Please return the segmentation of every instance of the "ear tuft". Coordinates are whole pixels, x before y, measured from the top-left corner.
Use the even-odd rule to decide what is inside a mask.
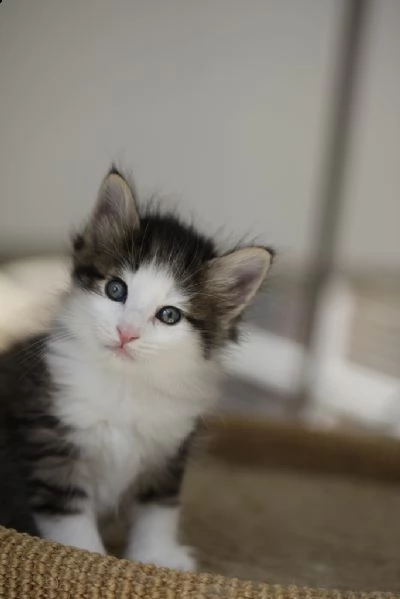
[[[111,169],[103,181],[99,190],[97,202],[92,215],[92,221],[107,221],[116,224],[128,224],[135,227],[139,227],[139,216],[133,192],[129,184],[116,168],[113,164]]]
[[[113,174],[118,175],[122,178],[124,178],[122,174],[119,170],[115,164],[116,163],[112,163],[108,173],[108,176]]]
[[[208,283],[213,288],[213,292],[220,296],[227,308],[229,319],[235,318],[243,311],[259,289],[265,278],[273,259],[273,254],[269,249],[260,247],[248,247],[240,249],[221,257],[216,258],[210,261],[208,273]]]
[[[267,247],[262,248],[270,254],[270,265],[273,265],[274,262],[277,254],[276,250],[270,246],[265,246]]]

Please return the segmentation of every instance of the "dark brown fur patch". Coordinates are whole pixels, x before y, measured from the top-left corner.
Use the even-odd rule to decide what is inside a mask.
[[[3,443],[7,450],[8,457],[16,466],[14,471],[23,481],[24,487],[29,499],[30,507],[36,511],[58,514],[73,513],[79,508],[79,502],[85,495],[81,489],[71,486],[69,478],[73,464],[78,457],[77,449],[65,440],[66,429],[52,413],[52,396],[54,389],[43,356],[46,340],[46,335],[31,338],[18,344],[0,357],[0,413],[4,426],[2,431]],[[7,486],[3,484],[2,497],[7,497]],[[0,518],[5,518],[4,513],[0,514]]]

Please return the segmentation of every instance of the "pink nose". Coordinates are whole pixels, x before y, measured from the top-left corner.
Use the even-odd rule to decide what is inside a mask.
[[[125,327],[123,328],[117,327],[118,337],[119,335],[120,346],[122,347],[131,342],[138,339],[140,336],[137,330],[134,329],[129,327]]]

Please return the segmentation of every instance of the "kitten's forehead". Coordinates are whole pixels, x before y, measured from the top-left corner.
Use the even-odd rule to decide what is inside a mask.
[[[165,266],[173,272],[177,278],[183,281],[201,268],[206,261],[214,257],[215,251],[213,242],[202,235],[191,226],[184,225],[176,218],[169,214],[164,215],[157,213],[145,215],[141,219],[141,226],[133,235],[129,236],[123,248],[128,259],[134,256],[136,268],[142,263],[150,262]]]
[[[83,288],[92,289],[96,287],[96,281],[115,275],[121,276],[121,272],[127,265],[133,272],[138,272],[146,264],[158,264],[167,274],[169,279],[172,272],[183,287],[189,284],[206,262],[215,257],[216,253],[213,241],[199,233],[191,226],[184,225],[174,215],[155,212],[142,215],[140,221],[140,227],[134,227],[128,223],[115,222],[108,230],[96,223],[90,222],[81,235],[76,236],[74,243],[74,277]]]
[[[187,299],[184,293],[178,289],[173,273],[167,266],[153,262],[141,264],[135,272],[127,268],[123,273],[123,278],[128,286],[128,292],[127,307],[141,310],[145,310],[149,307],[165,305],[166,302],[182,307]]]

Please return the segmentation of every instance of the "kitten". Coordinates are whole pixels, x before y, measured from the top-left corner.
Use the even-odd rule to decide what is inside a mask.
[[[60,303],[54,322],[48,333],[16,345],[2,358],[0,366],[0,400],[5,419],[3,444],[19,466],[16,487],[27,490],[27,502],[14,505],[21,512],[14,517],[0,512],[1,522],[59,542],[100,553],[106,552],[98,528],[98,517],[117,509],[125,497],[132,496],[133,526],[129,532],[125,558],[180,569],[192,569],[195,565],[189,550],[178,543],[179,492],[188,450],[198,419],[213,406],[217,393],[221,351],[235,336],[239,317],[262,283],[272,260],[272,252],[262,247],[247,247],[219,256],[213,242],[172,215],[139,211],[131,186],[114,167],[103,181],[92,216],[74,240],[71,287]],[[1,496],[6,495],[7,478],[2,481]]]

